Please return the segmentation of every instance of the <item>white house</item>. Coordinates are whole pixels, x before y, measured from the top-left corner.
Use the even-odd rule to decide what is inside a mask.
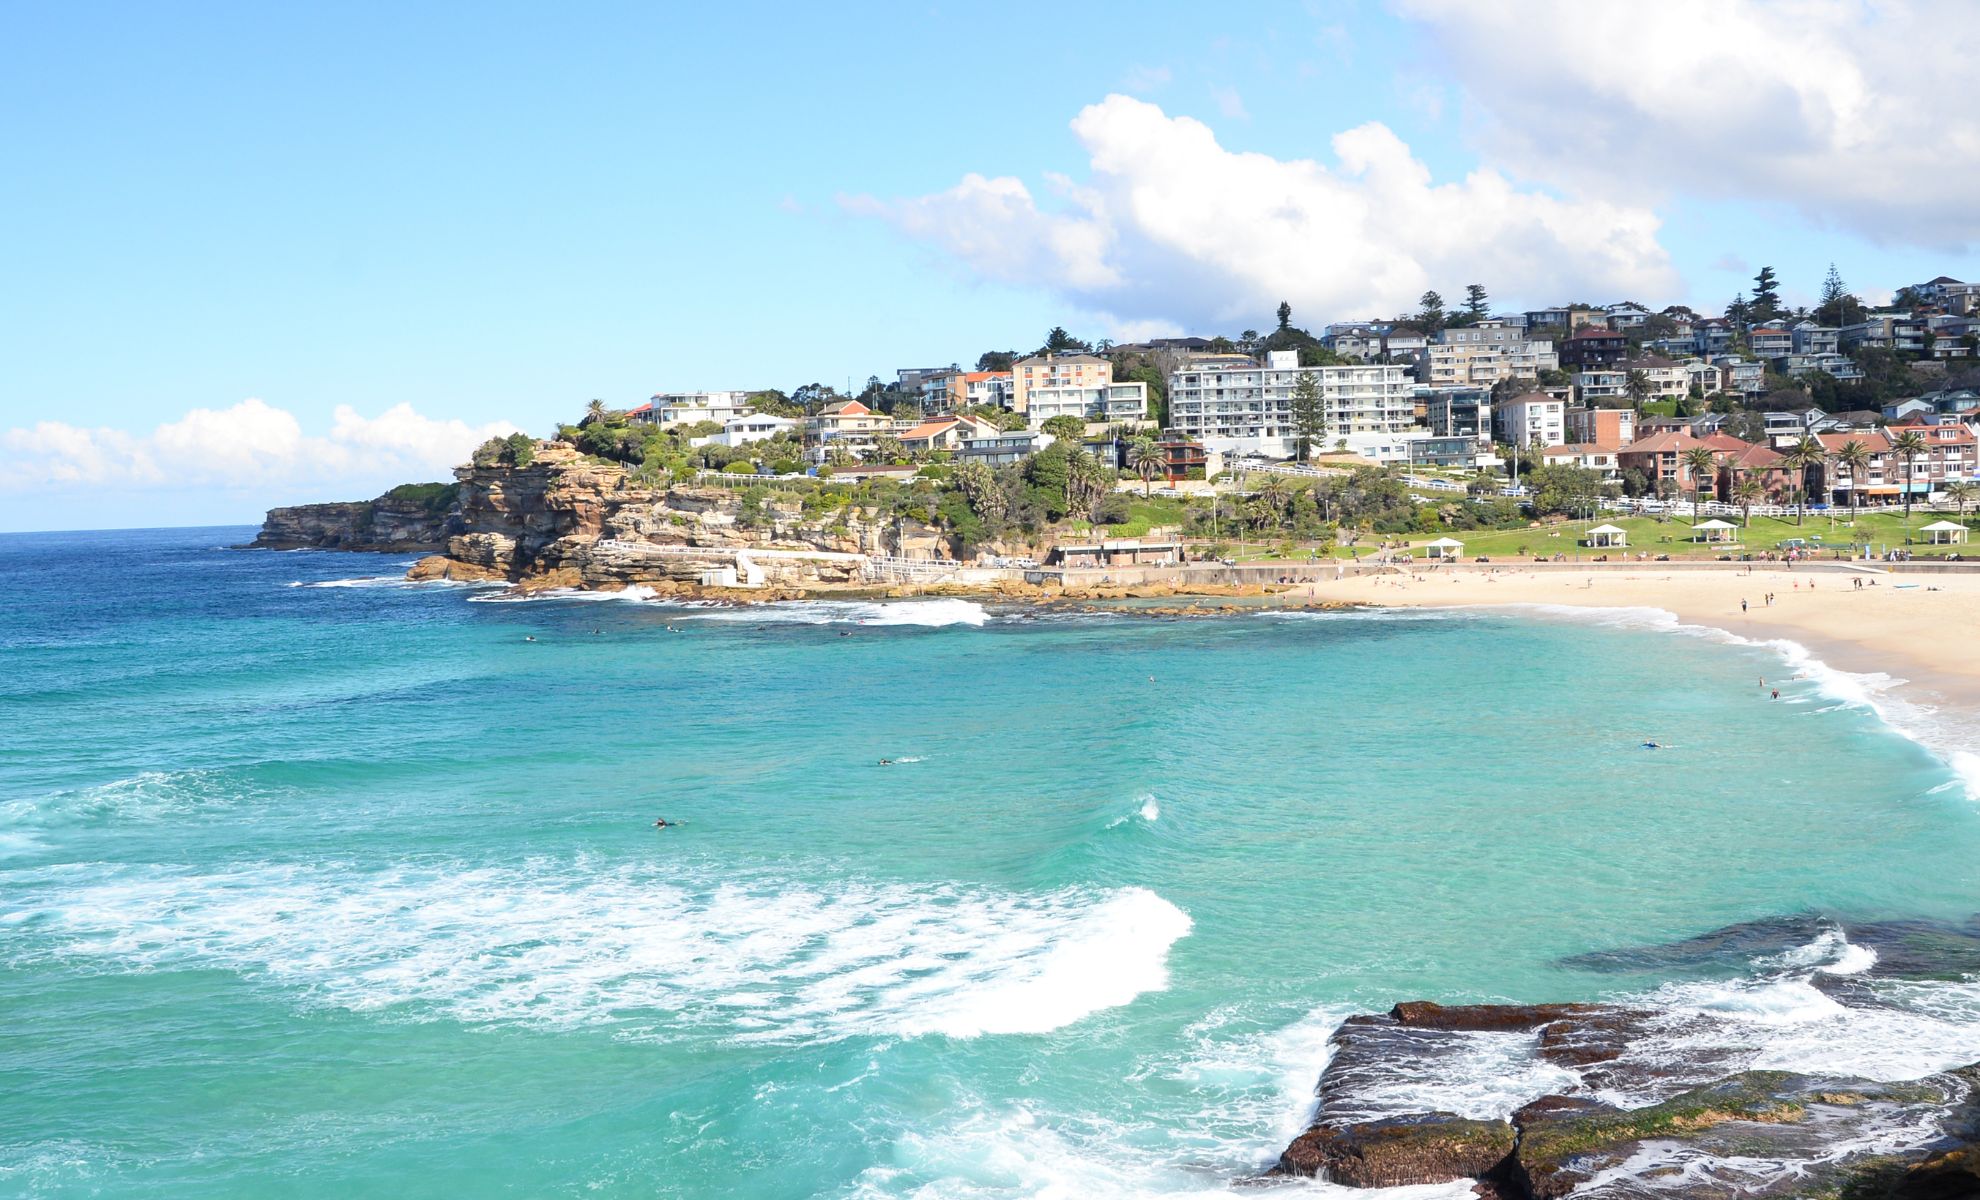
[[[627,414],[630,420],[664,426],[710,422],[724,425],[733,418],[749,415],[752,411],[746,391],[705,391],[677,393],[659,393],[652,396],[647,404],[632,410]]]
[[[1494,410],[1494,421],[1501,441],[1517,446],[1555,446],[1565,441],[1565,404],[1563,400],[1540,393],[1529,393],[1501,403]]]
[[[794,419],[755,413],[725,420],[722,433],[693,439],[691,444],[697,446],[712,444],[731,448],[768,439],[784,432],[799,429],[803,423]]]

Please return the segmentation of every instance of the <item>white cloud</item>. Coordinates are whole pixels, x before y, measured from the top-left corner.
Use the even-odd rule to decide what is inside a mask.
[[[1134,93],[1143,93],[1158,90],[1172,82],[1172,69],[1165,65],[1154,67],[1138,65],[1129,69],[1123,77],[1121,86],[1123,91]]]
[[[1283,298],[1309,321],[1404,311],[1428,288],[1455,294],[1466,282],[1484,281],[1502,301],[1556,302],[1564,296],[1655,296],[1676,285],[1652,212],[1627,204],[1574,202],[1519,188],[1489,169],[1441,185],[1386,126],[1368,123],[1331,139],[1337,166],[1226,150],[1206,125],[1125,96],[1114,95],[1080,112],[1071,127],[1091,159],[1087,182],[1051,179],[1059,204],[1042,207],[1021,180],[970,175],[949,191],[887,203],[870,197],[841,198],[847,210],[885,219],[909,236],[944,250],[987,279],[1046,287],[1121,326],[1165,320],[1199,330],[1265,322]]]
[[[368,419],[346,404],[337,406],[327,436],[307,436],[293,413],[251,397],[225,410],[195,409],[144,434],[47,421],[0,431],[0,478],[16,489],[77,486],[159,489],[345,485],[360,488],[442,478],[486,437],[512,432],[516,426],[502,420],[475,427],[462,421],[429,419],[404,402]]]
[[[1657,199],[1679,192],[1748,199],[1797,210],[1817,223],[1842,227],[1879,242],[1948,247],[1980,243],[1980,112],[1971,103],[1972,64],[1980,55],[1980,23],[1969,0],[1669,0],[1654,7],[1543,0],[1523,6],[1518,20],[1475,0],[1390,0],[1396,11],[1423,24],[1430,45],[1463,87],[1485,150],[1514,170],[1589,194]]]

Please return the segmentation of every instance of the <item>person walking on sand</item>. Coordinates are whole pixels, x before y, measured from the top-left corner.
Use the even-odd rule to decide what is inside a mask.
[[[1742,598],[1741,603],[1740,601],[1742,614],[1748,613],[1748,603],[1746,599]]]

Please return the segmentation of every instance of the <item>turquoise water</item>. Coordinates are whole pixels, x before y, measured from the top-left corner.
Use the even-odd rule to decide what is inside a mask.
[[[1753,1015],[1752,1061],[1835,1064],[1895,1077],[1980,1058],[1980,1002],[1958,983],[1897,1016],[1846,1012],[1775,983],[1597,974],[1561,966],[1564,956],[1693,935],[1735,921],[1789,913],[1966,917],[1980,908],[1980,811],[1955,773],[1821,675],[1790,680],[1778,654],[1620,620],[1472,613],[1261,615],[1201,622],[984,609],[962,601],[698,611],[619,599],[506,602],[485,589],[391,586],[392,557],[226,551],[247,529],[0,537],[0,1195],[41,1196],[1091,1196],[1211,1193],[1270,1161],[1307,1116],[1327,1034],[1341,1015],[1410,998],[1546,1000],[1636,994]],[[1509,1060],[1424,1086],[1440,1106],[1489,1111],[1545,1090],[1541,1068]]]

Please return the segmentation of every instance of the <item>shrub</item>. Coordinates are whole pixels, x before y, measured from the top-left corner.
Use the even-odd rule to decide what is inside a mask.
[[[741,475],[757,474],[755,465],[747,460],[739,459],[727,463],[722,469],[724,474]]]

